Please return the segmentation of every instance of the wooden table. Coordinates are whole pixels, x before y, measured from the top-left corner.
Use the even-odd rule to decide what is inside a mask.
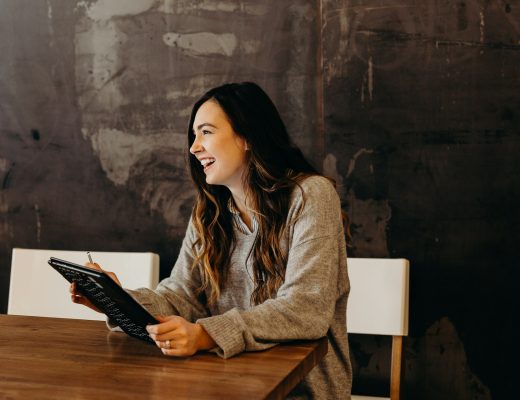
[[[108,332],[104,322],[80,320],[7,315],[0,315],[0,399],[92,399],[103,398],[112,400],[133,398],[140,399],[282,399],[327,353],[327,338],[312,341],[280,345],[266,351],[241,354],[226,361],[211,353],[202,353],[186,358],[172,358],[164,356],[157,347],[121,333]]]

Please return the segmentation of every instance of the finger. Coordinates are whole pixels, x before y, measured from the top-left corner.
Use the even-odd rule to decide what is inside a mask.
[[[187,335],[184,333],[182,333],[178,331],[178,329],[170,331],[169,331],[163,334],[150,334],[150,335],[154,340],[159,341],[164,341],[168,340],[175,341],[179,340],[185,337]]]
[[[155,340],[156,345],[161,349],[172,349],[176,347],[174,341],[172,340]]]
[[[151,324],[146,326],[148,333],[153,334],[160,334],[165,333],[169,328],[165,324],[169,323],[170,320],[165,317],[159,316],[155,318],[161,322],[157,324]]]
[[[71,295],[71,299],[74,303],[79,304],[87,305],[88,306],[87,302],[88,302],[87,300],[80,295]]]
[[[104,270],[98,263],[92,263],[88,262],[84,265],[92,269],[98,270],[103,272],[106,274],[120,286],[122,286],[119,280],[115,274],[113,272]]]
[[[78,289],[76,282],[74,282],[70,285],[69,290],[70,294],[73,296],[82,297],[82,295],[80,291]]]
[[[82,293],[79,291],[78,286],[76,282],[73,282],[70,286],[69,290],[72,295],[76,296],[83,297]]]
[[[182,324],[183,318],[176,316],[164,317],[165,321],[158,324],[150,325],[146,326],[148,333],[158,335],[174,330]]]
[[[160,341],[173,340],[177,340],[182,338],[186,335],[179,332],[178,333],[178,329],[174,329],[172,330],[168,330],[167,332],[160,334],[149,333],[149,335],[153,340]]]
[[[103,270],[99,264],[95,263],[92,263],[88,262],[84,264],[86,265],[85,266],[92,269],[103,271]]]
[[[167,349],[161,348],[162,353],[167,356],[186,357],[190,356],[194,354],[194,352],[190,352],[185,349],[181,348],[173,348]]]
[[[75,303],[84,305],[95,310],[95,311],[99,311],[90,301],[79,292],[76,290],[77,286],[75,282],[73,282],[70,286],[69,290],[71,294],[71,301]]]

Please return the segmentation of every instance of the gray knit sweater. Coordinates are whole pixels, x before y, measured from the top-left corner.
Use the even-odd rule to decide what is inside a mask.
[[[282,342],[301,339],[314,339],[327,336],[330,347],[326,356],[290,394],[288,398],[301,399],[350,399],[352,376],[346,329],[346,307],[349,290],[346,251],[339,198],[332,184],[324,177],[314,176],[305,179],[293,192],[287,219],[287,229],[281,246],[288,252],[285,280],[274,299],[270,299],[259,305],[251,306],[250,299],[253,289],[251,257],[247,258],[256,236],[257,226],[251,232],[238,215],[234,213],[236,246],[231,256],[230,268],[217,302],[209,307],[196,293],[201,281],[199,268],[191,268],[193,258],[192,245],[196,237],[195,229],[190,221],[178,258],[169,278],[164,279],[155,290],[143,289],[129,291],[138,301],[154,315],[166,315],[177,314],[189,321],[200,323],[218,345],[217,353],[226,359],[241,352],[263,350]]]

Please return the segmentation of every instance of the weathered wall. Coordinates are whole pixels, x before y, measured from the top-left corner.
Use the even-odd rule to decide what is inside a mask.
[[[406,343],[406,392],[411,399],[500,399],[513,389],[508,360],[515,343],[512,332],[513,309],[511,298],[518,277],[513,242],[517,238],[520,214],[514,207],[520,198],[519,136],[520,42],[520,1],[489,0],[444,1],[308,0],[290,1],[136,0],[132,1],[0,0],[0,312],[6,312],[11,248],[20,247],[113,250],[153,250],[161,255],[161,276],[167,275],[177,252],[194,196],[184,169],[185,130],[191,104],[205,89],[229,81],[255,80],[266,89],[278,105],[293,137],[313,162],[337,180],[345,209],[352,219],[354,239],[349,254],[357,256],[405,257],[411,260],[411,334]],[[378,379],[387,369],[389,342],[383,339],[351,337],[357,385],[384,390]]]

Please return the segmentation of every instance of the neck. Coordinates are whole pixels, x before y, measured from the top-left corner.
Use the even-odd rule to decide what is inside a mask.
[[[233,199],[242,219],[251,231],[252,225],[251,209],[248,204],[245,192],[242,188],[238,190],[231,188],[229,188],[231,192]]]

